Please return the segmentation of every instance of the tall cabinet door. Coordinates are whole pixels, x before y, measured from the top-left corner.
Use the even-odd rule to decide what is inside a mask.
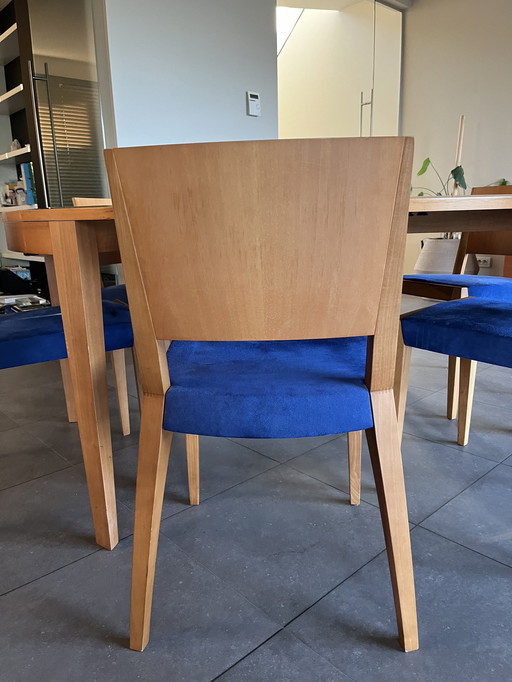
[[[374,135],[396,135],[398,130],[401,52],[401,13],[374,1],[363,0],[351,4],[347,2],[342,10],[331,10],[303,8],[278,55],[279,137],[314,137]],[[298,11],[285,7],[286,0],[280,0],[277,9],[279,26],[282,15]],[[297,2],[289,2],[296,8]],[[315,2],[316,8],[323,3]]]
[[[33,56],[33,74],[39,133],[49,206],[55,207],[72,205],[71,199],[75,196],[90,197],[108,197],[108,186],[103,157],[103,141],[95,55],[91,0],[28,0]]]

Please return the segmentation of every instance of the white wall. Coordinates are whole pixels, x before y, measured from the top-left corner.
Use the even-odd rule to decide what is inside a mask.
[[[504,176],[512,183],[512,89],[511,85],[512,45],[510,34],[512,23],[512,0],[416,0],[404,15],[404,43],[402,109],[402,133],[415,136],[415,170],[419,169],[422,159],[429,155],[443,176],[448,174],[454,164],[459,114],[466,114],[466,123],[462,162],[470,186],[486,185]],[[406,257],[406,271],[410,272],[419,251],[419,237],[410,236]],[[436,177],[429,173],[421,178],[413,178],[415,184],[436,185]],[[492,274],[486,268],[480,274]]]
[[[122,146],[189,142],[273,138],[277,137],[277,90],[275,22],[275,0],[144,0],[102,0],[105,12],[117,145]],[[260,92],[263,115],[259,118],[246,116],[246,90]],[[112,133],[114,127],[107,124],[107,129]],[[99,12],[96,2],[96,21]]]
[[[358,136],[360,131],[360,91],[364,91],[365,97],[369,98],[372,84],[373,22],[373,3],[363,1],[352,5],[343,11],[333,11],[305,9],[278,58],[279,110],[279,137],[307,137]],[[401,33],[401,13],[377,4],[376,59],[374,106],[374,135],[397,135],[399,104]],[[365,110],[363,134],[369,134],[369,115]]]

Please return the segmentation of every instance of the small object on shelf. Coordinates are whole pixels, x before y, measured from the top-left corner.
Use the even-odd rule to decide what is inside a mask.
[[[31,162],[26,163],[20,163],[23,187],[25,188],[26,195],[26,199],[25,204],[32,205],[36,203],[35,190],[35,184],[34,180],[33,167]]]
[[[26,267],[22,266],[13,266],[5,268],[20,278],[24,280],[30,280],[31,276],[30,269]]]
[[[11,295],[4,295],[0,296],[0,306],[16,306],[24,311],[38,307],[46,307],[50,305],[49,300],[33,294],[19,294],[17,295],[13,294]]]
[[[18,139],[14,139],[11,144],[10,147],[10,151],[12,152],[18,150],[22,148],[22,146]]]
[[[16,198],[15,194],[16,190],[17,182],[12,181],[5,184],[4,186],[3,199],[2,204],[5,206],[16,206]]]

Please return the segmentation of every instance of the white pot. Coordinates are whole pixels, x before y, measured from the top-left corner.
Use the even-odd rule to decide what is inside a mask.
[[[414,272],[418,274],[449,274],[453,273],[453,268],[460,242],[458,239],[428,238],[423,241],[423,246],[417,261],[415,265]],[[478,274],[479,269],[475,254],[470,254],[468,257],[465,272],[467,274]]]

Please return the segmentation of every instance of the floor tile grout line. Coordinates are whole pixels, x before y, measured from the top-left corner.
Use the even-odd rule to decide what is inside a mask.
[[[306,612],[356,574],[362,569],[387,551],[386,548],[379,551],[373,556],[338,583],[328,590],[311,604],[306,607],[298,614],[283,625],[276,622],[273,616],[260,606],[256,604],[247,596],[240,591],[238,587],[221,576],[201,560],[192,555],[174,540],[160,530],[160,535],[162,535],[192,562],[208,572],[227,588],[231,590],[264,615],[270,621],[276,625],[279,629],[273,636],[287,627]],[[392,589],[391,583],[389,584],[390,590]],[[410,529],[411,532],[416,526]],[[297,634],[292,633],[295,637]]]
[[[266,457],[281,464],[283,464],[291,460],[309,453],[314,450],[337,438],[339,438],[345,434],[335,434],[328,440],[307,450],[292,457],[284,462],[277,460],[269,455],[261,452],[247,445],[244,445],[237,440],[230,438],[226,438],[229,440],[251,451]],[[262,441],[271,440],[275,440],[273,439],[261,439]],[[283,440],[288,440],[286,439],[280,439]]]
[[[454,500],[472,487],[500,466],[501,466],[501,463],[497,463],[487,471],[470,483],[451,498],[434,511],[429,514],[424,518],[420,521],[416,524],[419,525],[423,523],[446,506],[446,505],[451,503]],[[491,461],[490,459],[485,461]]]
[[[464,492],[473,485],[503,463],[504,462],[497,462],[480,457],[479,459],[483,459],[484,461],[493,462],[495,465],[469,484],[440,506],[419,521],[413,521],[409,518],[409,522],[415,527],[420,524],[441,509],[447,504],[455,499],[456,497]],[[349,491],[344,488],[332,484],[294,467],[290,463],[294,460],[289,460],[285,465],[289,464],[292,469],[332,488],[349,496]],[[379,504],[375,503],[363,498],[363,493],[361,493],[361,501],[375,508],[380,509]],[[415,438],[429,442],[436,443],[432,441],[413,434],[408,434]],[[473,456],[477,457],[471,453],[466,453]],[[442,446],[444,444],[435,443]],[[406,493],[407,491],[407,484],[406,486]]]
[[[222,677],[242,662],[260,649],[281,633],[286,631],[284,627],[278,631],[257,646],[217,676],[209,682],[217,682],[222,679]],[[317,651],[309,644],[304,642],[293,633],[286,633],[298,641],[309,650],[336,670],[342,673],[346,677],[349,682],[355,682],[352,677],[350,677],[343,671]]]
[[[210,682],[216,682],[222,678],[226,674],[240,663],[257,651],[284,630],[281,627],[279,630],[270,636],[239,659],[234,663],[224,670],[218,675],[216,677],[212,678]]]
[[[357,574],[369,564],[387,552],[386,548],[385,548],[356,569],[339,583],[330,589],[318,599],[303,610],[284,625],[283,629],[287,628],[299,618],[306,613],[334,591],[340,587],[348,580]],[[390,581],[389,585],[389,589],[392,590],[392,586]],[[297,637],[296,633],[292,633]]]
[[[496,464],[501,464],[512,455],[512,452],[505,455],[504,459],[500,461],[486,457],[482,455],[468,450],[462,449],[467,446],[459,446],[456,444],[452,444],[450,443],[437,441],[427,437],[416,434],[406,430],[405,426],[403,433],[412,436],[416,437],[428,442],[433,443],[447,447],[458,452],[462,455],[467,454],[477,457],[486,461],[492,462]]]
[[[420,522],[415,528],[419,528],[423,531],[426,531],[434,535],[454,544],[471,552],[496,563],[512,570],[512,566],[500,560],[485,554],[484,553],[455,540],[429,528],[422,526]]]
[[[57,450],[55,448],[44,441],[37,435],[34,434],[27,430],[26,433],[27,433],[37,440],[44,446],[56,454],[67,463],[73,465],[73,463]],[[43,420],[38,420],[38,421],[30,424],[30,426],[36,426]],[[67,422],[69,424],[73,422]]]
[[[222,584],[226,588],[236,594],[255,609],[259,612],[280,630],[284,628],[265,610],[256,604],[246,595],[241,592],[237,586],[227,580],[216,572],[201,560],[191,554],[174,540],[167,535],[161,529],[158,534],[162,536],[175,547],[195,565],[198,566],[207,572]]]
[[[252,480],[266,473],[274,470],[283,464],[276,461],[275,466],[271,466],[263,471],[257,473],[250,477],[232,485],[200,501],[200,505],[184,505],[184,508],[176,511],[166,516],[161,516],[161,521],[167,520],[185,512],[192,510],[207,503],[218,496]]]
[[[67,465],[55,470],[27,480],[0,489],[0,494],[5,491],[25,485],[34,481],[40,480],[51,476],[67,470],[72,468],[77,465],[70,464],[69,462],[65,461]]]
[[[55,573],[81,561],[103,550],[104,548],[97,546],[94,550],[77,559],[56,568],[23,584],[9,590],[0,594],[0,599],[10,594],[26,587]]]

